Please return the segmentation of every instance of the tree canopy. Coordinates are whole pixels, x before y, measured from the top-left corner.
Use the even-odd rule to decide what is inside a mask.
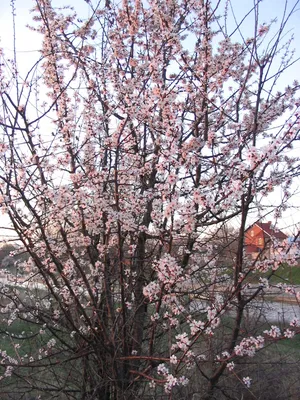
[[[278,219],[291,196],[294,180],[299,174],[299,157],[293,147],[299,139],[299,83],[293,80],[278,92],[279,81],[294,61],[291,41],[286,35],[289,19],[296,9],[299,1],[288,3],[281,19],[268,24],[259,21],[260,1],[255,2],[250,14],[255,16],[252,37],[244,37],[242,20],[228,27],[229,2],[202,0],[178,0],[103,2],[85,1],[91,11],[86,20],[72,6],[55,8],[50,0],[35,0],[32,28],[43,37],[40,57],[25,76],[20,73],[17,54],[10,60],[1,52],[0,77],[1,114],[0,119],[0,203],[29,258],[23,265],[28,286],[6,285],[1,286],[1,319],[9,324],[5,334],[11,339],[12,351],[1,350],[1,371],[5,393],[33,393],[42,398],[80,399],[191,398],[194,393],[208,399],[235,398],[241,389],[247,391],[253,378],[243,374],[242,361],[259,353],[271,342],[292,337],[299,332],[299,320],[295,317],[281,325],[247,322],[252,305],[263,304],[263,295],[278,267],[284,263],[295,264],[290,243],[274,243],[273,253],[266,260],[261,253],[254,259],[246,257],[244,249],[245,231],[255,218],[261,220],[270,213]],[[227,245],[216,246],[217,234],[232,224],[237,228],[227,247],[231,248],[230,263],[222,265],[220,254]],[[283,200],[272,208],[265,200],[278,187]],[[299,292],[289,284],[288,289],[299,303]]]

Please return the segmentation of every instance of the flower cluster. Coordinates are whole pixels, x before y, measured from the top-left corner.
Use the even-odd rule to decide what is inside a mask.
[[[166,255],[160,259],[155,268],[156,269],[159,281],[160,281],[165,284],[172,285],[179,281],[183,279],[183,271],[176,261],[171,255],[168,254]]]
[[[279,338],[281,336],[281,332],[280,328],[274,325],[272,325],[270,330],[265,330],[264,333],[272,338]]]
[[[235,346],[234,351],[234,353],[238,356],[247,356],[252,357],[254,356],[256,351],[264,347],[264,339],[261,335],[257,337],[250,337],[242,339],[242,340],[239,345]]]
[[[185,376],[181,376],[178,378],[173,375],[169,373],[169,369],[164,365],[166,364],[159,364],[157,368],[157,372],[159,376],[160,375],[164,376],[164,381],[163,379],[164,384],[164,388],[166,393],[171,393],[173,387],[177,385],[180,385],[185,386],[188,384],[189,380]]]

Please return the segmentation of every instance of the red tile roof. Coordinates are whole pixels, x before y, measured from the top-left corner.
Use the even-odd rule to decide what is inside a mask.
[[[273,229],[271,226],[271,222],[263,223],[258,222],[258,223],[255,224],[259,227],[267,234],[271,237],[279,240],[283,240],[287,239],[287,235],[286,235],[281,231],[277,229]]]

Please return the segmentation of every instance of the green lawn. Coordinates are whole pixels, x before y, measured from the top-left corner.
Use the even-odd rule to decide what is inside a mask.
[[[287,283],[296,285],[300,285],[300,266],[289,266],[288,264],[284,264],[277,269],[271,279],[272,284],[273,283]]]
[[[294,285],[300,285],[300,266],[291,266],[287,264],[283,264],[275,271],[274,272],[270,279],[270,283],[273,284],[283,283]],[[270,270],[269,272],[263,273],[256,271],[252,271],[254,272],[250,275],[251,279],[251,283],[257,283],[259,282],[259,278],[268,278],[270,275],[272,271]]]

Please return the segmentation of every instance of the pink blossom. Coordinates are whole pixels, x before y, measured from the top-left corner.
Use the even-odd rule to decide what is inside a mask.
[[[251,386],[251,381],[252,379],[248,377],[243,377],[242,382],[243,380],[244,385],[248,388]]]

